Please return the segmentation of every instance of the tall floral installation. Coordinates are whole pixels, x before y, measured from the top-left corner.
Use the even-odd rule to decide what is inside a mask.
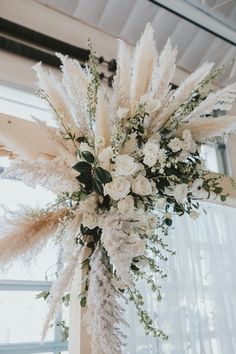
[[[158,279],[166,276],[162,266],[172,252],[167,246],[166,237],[172,227],[172,216],[188,214],[192,219],[199,216],[198,192],[204,191],[224,201],[227,196],[219,185],[219,177],[212,177],[204,170],[199,153],[199,145],[227,134],[236,129],[236,118],[228,114],[236,97],[236,83],[215,92],[210,91],[210,84],[221,71],[211,63],[205,63],[182,83],[177,89],[173,89],[171,83],[174,77],[177,51],[168,40],[161,54],[157,54],[151,26],[147,25],[144,33],[132,54],[123,42],[119,42],[117,71],[112,90],[107,90],[100,84],[95,57],[92,52],[88,65],[83,69],[76,60],[57,54],[62,63],[62,80],[44,70],[40,63],[35,66],[40,88],[38,93],[48,104],[57,125],[56,131],[35,117],[38,128],[55,146],[58,156],[35,157],[10,144],[6,136],[1,136],[1,141],[18,156],[6,171],[3,176],[21,178],[25,184],[33,187],[40,185],[58,195],[55,203],[42,210],[30,210],[26,208],[14,213],[6,212],[5,219],[1,224],[0,253],[0,264],[8,264],[14,259],[30,260],[52,237],[62,248],[62,268],[52,286],[48,297],[49,311],[43,329],[43,338],[60,307],[65,295],[69,291],[77,267],[83,267],[80,298],[81,306],[85,307],[85,321],[90,335],[93,354],[120,354],[125,343],[125,336],[121,329],[125,322],[123,300],[134,302],[145,332],[166,340],[167,336],[156,324],[145,309],[145,302],[138,286],[139,280],[146,281],[151,291],[155,293],[158,302],[162,297]]]

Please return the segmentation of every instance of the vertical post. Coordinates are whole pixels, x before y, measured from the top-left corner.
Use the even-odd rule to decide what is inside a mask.
[[[83,273],[80,262],[77,266],[71,289],[70,303],[69,318],[69,354],[91,354],[90,338],[83,323],[84,308],[80,307],[80,302],[79,295],[81,291],[81,284]]]

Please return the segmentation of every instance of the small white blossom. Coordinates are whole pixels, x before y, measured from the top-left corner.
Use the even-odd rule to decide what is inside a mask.
[[[186,161],[189,156],[189,152],[187,151],[181,151],[181,152],[178,157],[178,160],[181,161]]]
[[[184,140],[182,143],[182,149],[185,151],[190,151],[192,146],[192,141],[190,140]]]
[[[156,203],[156,207],[159,209],[163,209],[165,207],[166,203],[166,202],[165,198],[158,198],[157,202]]]
[[[141,175],[138,175],[134,180],[132,183],[132,191],[136,194],[143,196],[149,195],[152,194],[152,186],[149,180],[145,177]]]
[[[204,179],[198,178],[195,180],[194,181],[190,187],[191,192],[194,193],[201,189],[203,184],[203,180]]]
[[[108,216],[105,221],[103,227],[102,233],[101,240],[110,258],[111,264],[115,267],[118,277],[120,277],[123,282],[129,286],[132,286],[132,280],[130,275],[129,270],[134,257],[140,256],[145,253],[145,240],[142,240],[139,235],[135,232],[129,229],[129,222],[123,222],[116,218],[116,216]]]
[[[185,129],[182,134],[183,139],[187,141],[193,140],[192,139],[191,131],[187,129]]]
[[[105,138],[103,136],[99,136],[95,138],[95,145],[100,148],[100,149],[105,147],[106,143]]]
[[[118,112],[117,110],[117,114],[118,118],[122,119],[127,117],[128,113],[129,113],[129,109],[124,107],[119,107]]]
[[[166,159],[166,153],[164,149],[160,149],[157,154],[157,158],[160,163],[163,164],[165,163]]]
[[[143,159],[144,164],[145,164],[150,167],[153,167],[156,163],[157,162],[159,149],[160,149],[159,144],[156,144],[151,142],[147,142],[144,147],[143,149],[144,157],[144,161]]]
[[[119,176],[121,177],[115,177],[112,182],[105,184],[104,189],[104,195],[110,195],[111,198],[117,201],[126,197],[130,191],[130,185],[131,187],[130,181],[128,181],[125,177]]]
[[[191,153],[195,153],[197,149],[197,144],[193,141],[192,140],[191,145],[189,149],[190,154]]]
[[[180,139],[179,138],[175,138],[171,140],[168,145],[170,149],[174,152],[177,152],[181,150],[182,148],[182,143]]]
[[[150,114],[159,109],[161,105],[161,102],[157,99],[156,99],[150,94],[146,94],[140,97],[140,103],[147,105],[145,106],[146,112]]]
[[[193,209],[190,213],[190,217],[195,220],[199,218],[200,215],[201,214],[195,211]]]

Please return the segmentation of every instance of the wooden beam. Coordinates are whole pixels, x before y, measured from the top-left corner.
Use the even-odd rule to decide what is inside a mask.
[[[15,154],[12,154],[11,147],[16,146],[14,147],[20,146],[20,150],[25,158],[35,158],[39,156],[43,156],[54,157],[57,153],[55,148],[53,145],[38,128],[37,124],[31,121],[23,119],[0,113],[0,155],[14,157]],[[7,146],[5,145],[10,144]]]

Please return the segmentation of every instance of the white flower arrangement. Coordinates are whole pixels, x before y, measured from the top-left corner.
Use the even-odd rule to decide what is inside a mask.
[[[220,72],[207,62],[175,90],[170,89],[175,70],[176,48],[172,48],[170,39],[158,59],[151,26],[147,26],[132,56],[124,43],[120,43],[117,62],[117,70],[112,95],[100,86],[95,57],[91,51],[90,63],[83,69],[77,61],[61,55],[63,77],[61,83],[51,74],[47,74],[40,65],[35,66],[40,86],[40,96],[47,101],[57,124],[56,135],[48,126],[37,120],[38,127],[55,145],[57,156],[42,156],[30,159],[22,157],[19,145],[14,153],[18,156],[4,175],[19,176],[29,185],[39,184],[59,194],[55,205],[49,205],[46,210],[26,212],[18,218],[11,217],[1,226],[0,251],[0,262],[5,265],[14,257],[23,258],[33,256],[49,237],[54,237],[62,244],[64,265],[48,297],[50,309],[43,331],[44,335],[61,302],[63,295],[69,290],[81,252],[89,255],[82,261],[86,273],[82,291],[80,295],[81,303],[86,309],[86,320],[91,337],[93,354],[121,354],[124,336],[118,326],[123,322],[123,311],[118,302],[118,297],[125,297],[136,305],[138,315],[143,324],[146,333],[167,339],[167,335],[160,330],[144,309],[144,300],[136,285],[139,279],[145,280],[160,301],[161,295],[160,288],[153,279],[152,272],[165,278],[161,265],[172,252],[166,245],[164,239],[172,225],[172,214],[187,214],[195,220],[198,216],[197,191],[202,190],[217,194],[224,201],[226,197],[216,178],[206,177],[197,148],[198,144],[236,129],[236,119],[230,116],[222,117],[229,110],[236,95],[236,84],[231,84],[224,89],[206,96],[208,84]],[[219,109],[219,117],[211,118],[214,109]]]

